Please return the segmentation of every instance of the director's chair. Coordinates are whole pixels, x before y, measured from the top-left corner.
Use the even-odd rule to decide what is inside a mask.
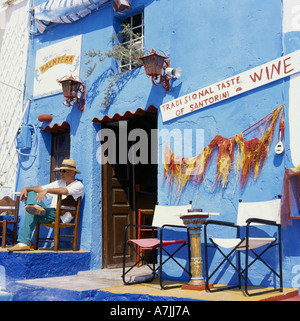
[[[159,278],[161,289],[167,289],[177,287],[175,286],[163,286],[163,265],[171,259],[191,278],[191,274],[179,261],[175,256],[181,249],[186,248],[188,256],[188,266],[190,261],[190,241],[188,228],[184,226],[180,216],[186,213],[191,207],[191,205],[183,206],[166,206],[156,205],[154,212],[153,221],[151,226],[145,225],[136,225],[130,224],[125,227],[124,234],[123,268],[122,278],[125,285],[147,282],[152,282],[156,276],[159,269]],[[125,276],[135,267],[141,262],[151,270],[152,277],[147,280],[128,281]],[[131,228],[140,228],[149,230],[153,233],[151,238],[137,239],[130,239],[129,236]],[[128,249],[133,250],[139,259],[131,266],[126,269],[127,262],[126,264],[127,251]],[[167,233],[170,229],[178,231],[184,231],[185,237],[180,239],[170,239],[166,238]],[[152,267],[147,261],[145,251],[140,250],[150,250],[152,253]],[[156,268],[155,266],[157,251],[159,249],[159,261]],[[172,245],[176,247],[172,249],[172,253],[166,248]],[[158,237],[154,236],[158,228]]]
[[[207,288],[210,292],[214,292],[239,287],[241,290],[241,279],[243,278],[245,282],[245,291],[247,295],[251,296],[271,292],[283,290],[282,266],[281,243],[281,226],[280,222],[281,204],[280,195],[279,198],[268,201],[260,202],[240,202],[238,208],[237,223],[207,220],[204,224],[205,258],[206,282]],[[279,286],[272,289],[253,293],[249,293],[248,286],[248,282],[249,268],[258,260],[262,262],[272,273],[275,279],[279,278]],[[234,268],[238,275],[238,285],[234,285],[224,286],[213,289],[208,288],[209,282],[212,276],[227,262]],[[237,238],[219,238],[209,237],[210,243],[208,243],[208,225],[217,225],[225,227],[234,227],[237,231]],[[277,231],[277,237],[250,237],[250,225],[260,229],[264,226],[274,226]],[[208,260],[208,248],[214,248],[222,255],[223,259],[213,272],[209,273]],[[261,256],[274,247],[278,248],[278,271],[271,267]],[[243,271],[241,268],[241,261],[240,252],[245,250],[245,262]],[[230,256],[236,252],[237,251],[237,262],[236,266],[230,259]],[[245,225],[245,237],[241,238],[241,227]],[[249,263],[249,253],[253,253],[254,259]],[[262,248],[260,254],[253,249]],[[227,248],[228,254],[225,254]]]

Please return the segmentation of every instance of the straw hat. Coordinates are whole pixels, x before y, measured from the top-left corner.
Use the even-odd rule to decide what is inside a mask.
[[[77,173],[82,173],[77,169],[76,168],[76,162],[74,160],[68,159],[64,159],[62,163],[61,167],[53,169],[55,170],[53,171],[66,170],[72,170],[76,172]]]

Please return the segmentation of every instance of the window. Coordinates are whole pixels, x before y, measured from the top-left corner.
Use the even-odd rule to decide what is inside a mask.
[[[63,160],[66,159],[70,158],[70,134],[69,130],[67,131],[62,133],[58,133],[52,134],[52,138],[51,159],[50,178],[50,182],[60,179],[60,177],[59,172],[53,172],[54,168],[59,167],[60,167]]]
[[[121,65],[120,68],[122,72],[134,69],[139,67],[143,64],[141,62],[137,62],[133,57],[137,55],[138,53],[142,53],[144,49],[144,16],[143,12],[136,15],[130,17],[124,20],[122,24],[124,26],[122,33],[123,37],[121,45],[128,49],[129,49],[129,55],[124,57],[121,61]]]

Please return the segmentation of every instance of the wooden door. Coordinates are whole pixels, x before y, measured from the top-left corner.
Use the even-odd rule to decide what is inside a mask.
[[[134,208],[134,179],[133,166],[130,164],[111,164],[108,162],[104,165],[102,165],[102,206],[103,242],[103,267],[108,268],[121,267],[123,260],[123,251],[124,231],[126,224],[135,224],[136,222]],[[136,259],[133,255],[131,259],[132,260]]]

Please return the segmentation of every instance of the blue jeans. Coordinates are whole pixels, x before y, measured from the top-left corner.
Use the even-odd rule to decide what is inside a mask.
[[[55,221],[56,208],[50,208],[45,205],[43,201],[39,202],[34,198],[38,195],[36,193],[31,191],[32,192],[28,192],[27,197],[27,202],[26,200],[27,205],[38,205],[44,208],[46,212],[43,216],[28,214],[30,213],[25,213],[25,217],[24,218],[23,223],[19,231],[18,239],[18,243],[24,243],[31,246],[31,242],[32,234],[38,222],[43,223],[50,223],[54,221]]]

